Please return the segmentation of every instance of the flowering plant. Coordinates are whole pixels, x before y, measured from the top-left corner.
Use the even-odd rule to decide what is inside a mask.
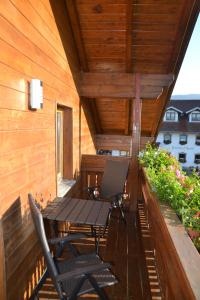
[[[158,148],[150,144],[147,144],[145,149],[139,153],[139,162],[145,167],[146,173],[149,179],[152,189],[158,196],[160,200],[170,205],[174,209],[186,228],[191,229],[197,231],[197,235],[193,240],[197,248],[200,249],[200,183],[199,176],[194,173],[192,175],[188,176],[183,172],[178,160],[166,151]]]

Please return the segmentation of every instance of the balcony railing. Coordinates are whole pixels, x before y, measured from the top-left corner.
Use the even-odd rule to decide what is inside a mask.
[[[158,270],[162,292],[162,297],[167,300],[176,299],[186,300],[195,299],[200,299],[200,290],[199,286],[200,278],[200,257],[198,252],[194,246],[187,233],[176,214],[169,206],[160,203],[151,189],[144,171],[142,169],[142,191],[145,202],[145,209],[152,238],[155,251],[156,262]]]

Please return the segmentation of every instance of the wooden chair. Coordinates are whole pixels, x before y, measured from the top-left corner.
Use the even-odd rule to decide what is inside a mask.
[[[42,214],[36,205],[34,199],[30,193],[28,196],[32,216],[38,238],[43,251],[48,273],[52,280],[56,290],[61,300],[75,300],[78,296],[86,293],[95,291],[99,296],[103,300],[107,299],[106,295],[102,288],[111,285],[115,284],[117,281],[114,275],[109,271],[110,265],[109,263],[105,263],[100,259],[98,255],[94,254],[89,254],[76,256],[69,260],[60,260],[53,258],[47,240],[45,232]]]
[[[109,217],[109,219],[113,208],[119,208],[123,221],[126,223],[125,216],[123,201],[124,195],[124,188],[128,172],[129,166],[129,161],[127,160],[121,160],[121,161],[109,159],[106,163],[105,169],[102,180],[101,186],[93,186],[88,188],[88,191],[90,199],[95,199],[95,200],[99,199],[108,200],[111,202],[111,207]]]

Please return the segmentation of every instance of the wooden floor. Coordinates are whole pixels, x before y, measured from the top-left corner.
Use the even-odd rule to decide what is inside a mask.
[[[158,281],[153,254],[149,241],[150,237],[144,214],[141,206],[139,217],[140,225],[135,221],[134,215],[130,212],[126,214],[127,225],[126,226],[118,216],[117,211],[111,219],[109,229],[100,245],[100,255],[104,261],[108,261],[112,263],[112,271],[117,276],[119,283],[111,287],[105,289],[109,299],[114,300],[136,300],[161,299]],[[58,298],[49,278],[40,292],[39,299],[43,300],[52,299],[57,300]],[[94,243],[92,238],[88,238],[83,241],[76,244],[76,245],[82,253],[94,251]],[[91,300],[98,299],[97,295],[93,294],[81,296],[79,299]],[[71,229],[81,231],[90,230],[90,228],[78,227],[71,227]]]

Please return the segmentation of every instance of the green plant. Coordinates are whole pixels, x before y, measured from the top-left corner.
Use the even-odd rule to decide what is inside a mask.
[[[199,176],[194,172],[191,176],[186,176],[176,158],[174,157],[166,151],[158,148],[150,144],[147,144],[145,149],[139,153],[139,162],[144,166],[150,183],[153,191],[156,193],[160,200],[164,202],[169,204],[176,212],[182,221],[185,227],[190,229],[195,230],[200,233],[200,185]],[[194,237],[194,242],[197,248],[200,249],[200,237]]]

